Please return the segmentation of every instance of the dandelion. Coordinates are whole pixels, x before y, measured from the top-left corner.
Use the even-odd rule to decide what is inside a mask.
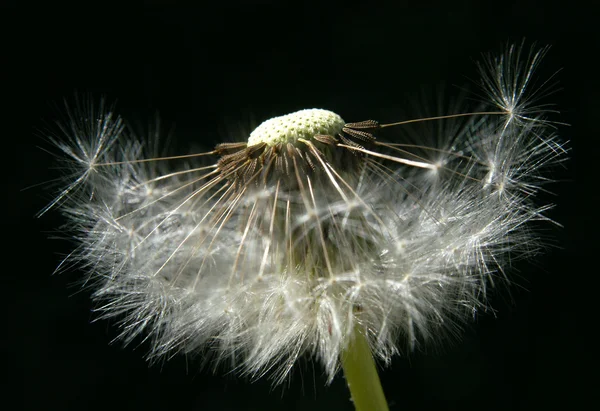
[[[87,274],[86,284],[93,288],[101,318],[118,317],[123,341],[128,342],[141,335],[151,343],[150,359],[164,358],[175,353],[213,353],[217,362],[228,360],[242,374],[257,378],[267,374],[280,384],[300,356],[311,356],[321,363],[329,381],[343,368],[357,409],[387,409],[372,357],[387,365],[405,343],[409,348],[438,339],[442,332],[453,331],[486,305],[488,286],[503,278],[508,259],[531,256],[541,245],[526,223],[544,219],[548,205],[536,205],[533,199],[546,181],[542,171],[563,158],[564,150],[545,116],[546,108],[535,104],[540,92],[531,89],[533,72],[546,49],[524,53],[522,47],[511,47],[501,57],[488,57],[480,69],[490,105],[477,112],[416,120],[431,121],[462,117],[466,124],[459,132],[438,137],[439,146],[426,146],[411,141],[385,142],[379,137],[385,128],[410,123],[381,124],[374,120],[347,122],[338,114],[322,109],[302,110],[265,121],[244,141],[220,144],[209,152],[172,157],[152,157],[152,148],[126,130],[121,119],[103,105],[96,110],[91,103],[75,111],[62,129],[67,138],[52,140],[62,153],[70,180],[48,207],[60,206],[67,218],[66,231],[75,235],[79,245],[64,263],[80,265]]]

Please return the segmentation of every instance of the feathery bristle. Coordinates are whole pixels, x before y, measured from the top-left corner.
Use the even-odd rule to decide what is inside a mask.
[[[143,334],[152,342],[151,358],[213,350],[219,359],[233,359],[241,372],[257,377],[269,373],[280,383],[301,354],[318,358],[331,381],[340,365],[339,358],[358,322],[365,331],[373,353],[387,364],[405,343],[410,347],[439,339],[441,332],[453,331],[484,305],[489,285],[497,278],[503,278],[508,259],[532,254],[542,245],[525,224],[543,217],[547,206],[534,204],[534,195],[547,180],[542,171],[564,157],[564,149],[533,100],[537,92],[528,88],[544,49],[522,56],[522,50],[512,47],[502,58],[486,60],[483,77],[493,106],[502,110],[470,114],[459,141],[452,135],[436,137],[443,145],[436,147],[380,140],[379,131],[384,126],[373,120],[344,123],[340,116],[330,111],[311,109],[268,120],[255,129],[248,141],[218,145],[213,151],[197,155],[204,162],[171,169],[167,166],[190,156],[146,159],[148,148],[129,134],[118,117],[103,109],[88,112],[89,119],[75,113],[64,127],[65,140],[52,140],[65,156],[64,162],[76,173],[47,209],[60,204],[67,218],[67,229],[75,233],[80,245],[69,258],[90,274],[101,317],[119,317],[124,342]]]

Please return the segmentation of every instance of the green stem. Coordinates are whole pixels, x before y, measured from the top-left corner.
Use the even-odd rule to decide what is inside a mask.
[[[388,411],[388,407],[369,345],[362,329],[357,325],[354,330],[352,338],[348,347],[341,355],[342,365],[346,379],[356,411]]]

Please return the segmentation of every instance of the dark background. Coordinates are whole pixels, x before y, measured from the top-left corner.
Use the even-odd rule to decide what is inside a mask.
[[[347,120],[401,120],[417,100],[434,103],[442,84],[448,98],[460,94],[460,88],[476,77],[475,63],[483,52],[498,52],[506,42],[526,40],[553,47],[541,67],[541,76],[557,73],[561,90],[550,98],[563,113],[553,119],[571,124],[557,129],[572,148],[567,170],[555,170],[554,197],[545,197],[558,205],[549,215],[565,227],[546,227],[545,235],[555,239],[553,248],[533,262],[517,263],[511,273],[517,285],[509,293],[499,290],[491,302],[497,312],[483,314],[467,327],[461,339],[398,358],[380,374],[391,409],[539,409],[550,407],[576,409],[588,390],[581,383],[582,372],[591,360],[584,335],[597,323],[584,318],[591,306],[595,237],[593,214],[597,207],[596,153],[598,134],[599,98],[597,58],[599,46],[594,13],[567,2],[451,2],[446,5],[406,6],[396,2],[367,5],[353,2],[283,5],[278,2],[221,2],[190,10],[167,1],[113,5],[91,1],[85,9],[3,7],[3,78],[7,118],[5,131],[3,224],[5,251],[2,277],[6,332],[3,341],[10,395],[17,397],[17,409],[80,410],[84,409],[177,410],[353,409],[341,375],[327,388],[319,364],[301,363],[286,386],[272,389],[269,381],[252,382],[232,376],[198,369],[197,362],[178,357],[163,365],[149,367],[143,358],[147,346],[123,348],[110,342],[118,333],[108,321],[94,322],[89,294],[75,286],[79,272],[50,275],[71,244],[48,239],[62,221],[55,211],[38,220],[34,216],[51,197],[42,187],[22,189],[52,179],[52,158],[41,149],[43,129],[56,118],[63,100],[76,92],[105,96],[134,127],[146,127],[158,111],[166,131],[173,131],[172,152],[185,152],[192,145],[209,149],[217,140],[237,138],[255,122],[310,106],[332,109]]]

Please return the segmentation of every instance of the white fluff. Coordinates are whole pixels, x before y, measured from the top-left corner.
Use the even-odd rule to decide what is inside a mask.
[[[434,136],[443,146],[420,149],[378,144],[363,153],[358,165],[337,160],[337,150],[314,157],[304,134],[299,141],[285,137],[295,147],[302,147],[306,164],[289,174],[277,171],[263,183],[235,183],[243,177],[224,175],[216,152],[206,154],[204,165],[184,165],[172,160],[142,161],[148,148],[131,137],[118,117],[104,108],[73,113],[63,139],[55,141],[71,168],[67,185],[49,206],[60,205],[68,219],[66,230],[75,234],[80,246],[68,259],[79,264],[88,273],[102,317],[119,317],[123,340],[128,341],[141,334],[151,339],[153,359],[177,352],[190,353],[214,351],[218,359],[230,361],[242,372],[258,377],[268,372],[280,383],[300,355],[316,356],[331,379],[339,368],[339,354],[346,346],[356,321],[362,325],[375,356],[386,362],[405,344],[412,347],[426,340],[436,340],[442,331],[452,330],[484,305],[488,285],[494,277],[503,276],[507,257],[527,256],[541,245],[525,223],[542,218],[546,206],[533,204],[534,196],[544,180],[543,168],[562,159],[564,151],[541,112],[531,104],[527,89],[533,69],[544,51],[533,52],[526,58],[512,47],[503,57],[485,60],[483,78],[491,99],[505,115],[473,116],[459,138]],[[269,147],[281,143],[277,136],[269,135]],[[338,150],[359,151],[362,146]]]

